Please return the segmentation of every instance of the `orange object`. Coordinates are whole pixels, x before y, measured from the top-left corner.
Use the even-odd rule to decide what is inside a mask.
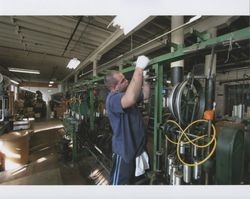
[[[207,110],[204,112],[204,116],[203,116],[205,120],[213,120],[214,119],[215,111],[213,110]]]

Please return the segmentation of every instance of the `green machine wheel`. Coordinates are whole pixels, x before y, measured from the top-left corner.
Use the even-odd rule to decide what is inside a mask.
[[[220,185],[232,185],[239,184],[242,180],[244,168],[244,134],[243,130],[236,127],[222,127],[218,136],[218,139],[216,151],[216,183]]]
[[[250,162],[250,124],[248,124],[247,127],[245,134],[245,160],[248,162]]]

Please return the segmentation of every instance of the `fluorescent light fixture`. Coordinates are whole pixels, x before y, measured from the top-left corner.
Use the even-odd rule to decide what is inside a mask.
[[[9,71],[14,72],[24,73],[35,74],[40,74],[40,71],[38,70],[25,69],[19,68],[8,68]]]
[[[203,16],[201,15],[197,15],[191,18],[190,19],[187,23],[187,24],[190,23],[191,23],[201,18]]]
[[[72,58],[69,62],[67,66],[67,68],[71,69],[75,69],[80,63],[80,61],[76,58]]]
[[[19,82],[16,81],[11,79],[10,81],[15,84],[19,85]]]
[[[52,85],[50,84],[47,86],[52,87]]]
[[[54,84],[54,81],[50,81],[49,84]]]
[[[125,14],[121,14],[116,16],[108,26],[108,27],[112,24],[114,26],[118,25],[121,28],[119,29],[123,29],[124,35],[128,34],[131,31],[144,21],[145,19],[149,17],[148,15],[144,15],[144,16],[140,14],[141,15],[128,15],[127,13]]]

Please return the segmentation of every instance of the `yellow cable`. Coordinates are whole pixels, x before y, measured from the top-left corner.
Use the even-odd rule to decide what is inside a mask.
[[[166,135],[165,134],[166,139],[173,144],[177,145],[178,143],[172,140]],[[203,135],[201,136],[200,136],[192,140],[193,142],[205,137],[207,137],[207,135]],[[187,144],[191,142],[188,141],[186,142],[182,143],[184,144]]]
[[[198,140],[206,136],[206,135],[201,136],[196,138],[192,140],[191,141],[187,135],[186,136],[186,131],[193,125],[199,122],[209,122],[206,120],[197,120],[191,123],[183,130],[178,123],[172,120],[168,120],[166,123],[170,122],[175,124],[181,131],[181,135],[179,136],[178,141],[177,143],[168,138],[168,137],[166,134],[165,136],[170,142],[177,145],[177,155],[179,160],[184,164],[190,166],[194,166],[199,165],[203,163],[209,159],[212,155],[214,152],[216,148],[216,130],[213,124],[212,123],[213,132],[213,136],[210,142],[205,145],[198,145],[193,142],[197,140]],[[190,143],[195,146],[199,148],[203,148],[207,147],[213,143],[214,141],[214,145],[213,148],[206,158],[197,163],[192,163],[194,164],[187,163],[182,160],[180,156],[179,149],[180,142],[183,135],[188,139],[188,142],[183,143],[185,144]]]
[[[190,124],[184,129],[183,133],[190,143],[191,143],[195,146],[199,148],[203,148],[207,147],[212,144],[212,143],[216,136],[216,130],[213,124],[212,125],[213,132],[213,136],[209,143],[208,143],[204,145],[198,145],[193,142],[189,138],[186,134],[186,132],[192,125],[197,123],[200,122],[209,122],[206,120],[197,120],[195,121]],[[182,137],[181,135],[180,137]]]
[[[212,150],[211,151],[208,156],[199,162],[191,164],[183,161],[180,156],[179,152],[179,148],[177,145],[177,155],[179,160],[184,164],[191,167],[192,166],[194,166],[202,164],[208,160],[212,155],[214,152],[216,148],[216,139],[214,139],[214,145]]]
[[[204,136],[200,136],[192,140],[191,140],[188,138],[189,141],[188,142],[184,142],[183,144],[187,144],[191,142],[192,144],[195,140],[196,141],[202,138],[208,136],[206,135],[202,135]],[[182,133],[183,131],[183,130],[177,122],[173,120],[169,120],[165,122],[168,123],[170,122],[175,124],[181,131]],[[177,146],[177,142],[176,142],[172,140],[166,135],[165,134],[166,139],[172,143],[172,144],[176,144]],[[198,146],[195,144],[194,144],[194,145]],[[191,126],[190,124],[189,127]]]

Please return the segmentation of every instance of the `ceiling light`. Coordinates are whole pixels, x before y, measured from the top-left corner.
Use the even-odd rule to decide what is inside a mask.
[[[40,71],[38,70],[22,69],[23,68],[8,68],[9,71],[14,72],[24,73],[35,74],[40,74]]]
[[[187,24],[190,23],[191,23],[201,18],[203,16],[201,15],[197,15],[191,18],[190,19],[187,23]]]
[[[50,81],[49,84],[54,84],[54,81]]]
[[[80,63],[80,61],[76,58],[74,58],[70,60],[67,66],[67,68],[71,69],[75,69]]]
[[[146,15],[145,13],[144,16],[140,14],[141,15],[134,16],[136,15],[129,15],[121,13],[122,14],[117,15],[111,22],[108,26],[108,27],[112,24],[113,26],[117,26],[117,24],[120,28],[121,30],[122,28],[125,36],[127,34],[135,28],[150,16]]]
[[[52,85],[50,84],[47,86],[52,87]]]
[[[15,84],[19,85],[19,82],[16,81],[11,79],[10,81]]]

